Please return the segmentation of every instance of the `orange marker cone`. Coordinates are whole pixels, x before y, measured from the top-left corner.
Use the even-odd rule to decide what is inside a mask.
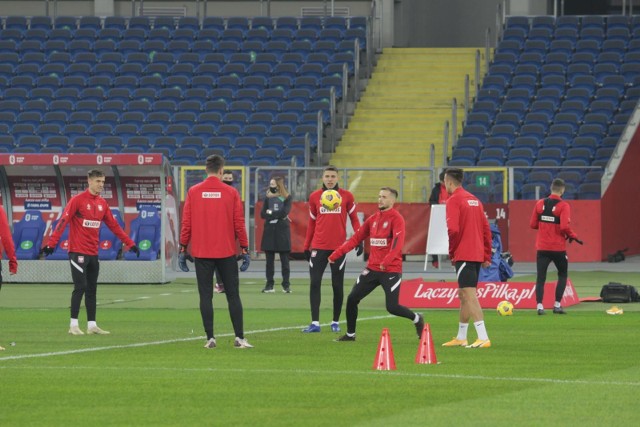
[[[393,350],[390,337],[388,328],[383,328],[376,356],[374,361],[373,370],[396,370],[396,367]]]
[[[415,363],[420,364],[438,364],[436,356],[432,337],[429,324],[425,324],[422,332],[420,341],[418,349],[416,354]]]

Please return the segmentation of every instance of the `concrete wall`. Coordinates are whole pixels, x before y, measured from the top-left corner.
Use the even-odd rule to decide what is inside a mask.
[[[484,45],[485,33],[489,26],[495,32],[496,20],[496,6],[504,0],[375,0],[378,10],[375,28],[380,33],[381,46],[416,47],[474,47]],[[132,2],[128,0],[84,0],[70,1],[59,0],[56,11],[58,16],[107,15],[132,16]],[[267,1],[251,0],[222,1],[209,0],[207,4],[207,16],[259,16],[267,14]],[[19,15],[46,15],[45,0],[0,0],[0,16]],[[271,1],[270,16],[300,16],[302,7],[324,7],[325,2],[321,0],[311,1]],[[540,0],[509,0],[506,4],[511,14],[526,15],[547,14],[548,2]],[[338,7],[348,7],[352,16],[370,15],[372,0],[336,0],[334,4]],[[196,0],[182,2],[176,1],[144,1],[144,7],[171,6],[186,7],[187,15],[194,16],[198,13]],[[54,0],[49,1],[49,15],[54,16]],[[200,4],[200,15],[203,16],[204,0]]]
[[[421,46],[436,47],[475,47],[484,45],[485,33],[488,27],[494,35],[496,27],[497,6],[503,4],[503,0],[395,0],[395,46],[417,47]],[[539,0],[512,0],[507,2],[507,11],[511,10],[511,14],[528,15],[547,13],[547,3]]]
[[[208,0],[207,15],[212,16],[261,16],[261,2],[257,0],[216,1]],[[10,1],[0,1],[0,16],[19,15],[31,16],[36,15],[45,15],[45,0],[12,0]],[[320,0],[312,1],[271,1],[271,16],[299,16],[303,7],[323,7],[324,2]],[[93,15],[96,9],[103,9],[102,5],[95,5],[93,1],[69,1],[59,0],[57,4],[57,16],[68,15],[74,16]],[[346,1],[336,0],[335,5],[341,7],[349,7],[351,15],[356,16],[369,15],[371,0],[350,0]],[[196,16],[196,0],[182,2],[178,1],[144,1],[144,7],[169,6],[186,6],[188,15]],[[132,4],[131,0],[114,0],[114,13],[118,16],[131,16]],[[50,15],[53,15],[54,0],[50,0],[49,4],[50,10]],[[262,2],[264,14],[266,14],[266,1]],[[200,6],[202,11],[204,0],[200,0]],[[94,0],[100,3],[104,0]],[[138,6],[141,1],[137,1]]]

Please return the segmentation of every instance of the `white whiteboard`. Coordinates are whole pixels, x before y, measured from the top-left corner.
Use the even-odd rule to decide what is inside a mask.
[[[448,231],[446,221],[446,204],[437,204],[431,206],[431,210],[426,248],[425,261],[425,265],[424,269],[426,270],[428,255],[449,255],[449,248]]]

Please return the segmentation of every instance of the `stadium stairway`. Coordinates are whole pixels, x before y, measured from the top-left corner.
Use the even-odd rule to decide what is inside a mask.
[[[385,48],[345,133],[330,162],[341,168],[360,168],[364,167],[397,168],[429,167],[430,163],[429,146],[435,144],[435,165],[441,167],[445,121],[451,120],[451,109],[453,97],[458,100],[458,129],[462,129],[464,86],[465,74],[474,78],[476,48]],[[379,188],[384,185],[397,186],[397,173],[354,171],[349,173],[348,186],[359,201],[374,201]],[[403,200],[407,202],[426,201],[431,187],[430,175],[423,173],[417,179],[406,173]]]

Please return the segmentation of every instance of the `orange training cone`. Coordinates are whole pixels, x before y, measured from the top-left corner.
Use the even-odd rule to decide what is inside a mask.
[[[396,370],[396,367],[393,350],[390,337],[388,328],[383,328],[376,356],[374,361],[373,370]]]
[[[420,364],[438,364],[436,356],[432,337],[429,324],[425,324],[422,332],[419,346],[416,354],[415,363]]]

